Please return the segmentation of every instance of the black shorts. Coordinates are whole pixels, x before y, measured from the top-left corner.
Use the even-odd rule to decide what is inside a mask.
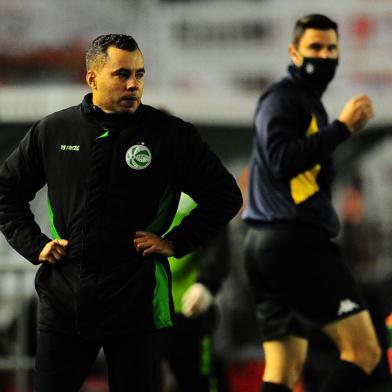
[[[308,330],[311,325],[320,328],[329,323],[361,311],[365,308],[364,302],[349,270],[342,260],[339,247],[322,232],[315,228],[302,225],[287,225],[283,227],[251,227],[248,232],[246,240],[246,271],[255,302],[257,319],[263,341],[274,340],[289,335],[307,337]]]

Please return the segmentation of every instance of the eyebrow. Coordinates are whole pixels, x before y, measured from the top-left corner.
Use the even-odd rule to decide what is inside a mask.
[[[113,71],[113,73],[119,73],[121,72],[132,73],[132,71],[126,68],[118,68]],[[135,73],[144,73],[142,74],[146,73],[145,68],[140,68],[136,70]]]
[[[333,44],[325,45],[321,43],[317,42],[314,42],[312,43],[307,47],[312,48],[320,48],[325,46],[329,48],[330,49],[334,49],[338,47],[338,45],[337,44]]]

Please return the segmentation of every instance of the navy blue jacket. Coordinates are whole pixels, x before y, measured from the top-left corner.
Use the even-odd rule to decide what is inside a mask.
[[[334,171],[331,154],[338,145],[350,136],[346,125],[337,120],[329,124],[327,114],[321,101],[321,92],[315,91],[300,79],[295,67],[291,65],[288,69],[288,75],[269,88],[260,98],[255,115],[255,135],[249,170],[248,194],[246,208],[243,214],[244,219],[257,225],[288,223],[294,222],[316,226],[327,232],[330,237],[336,236],[339,230],[339,222],[331,201],[331,187]]]

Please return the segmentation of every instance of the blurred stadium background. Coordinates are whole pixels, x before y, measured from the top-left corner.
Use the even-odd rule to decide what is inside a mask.
[[[4,160],[33,123],[49,113],[78,103],[88,90],[84,82],[84,52],[89,42],[99,34],[118,32],[134,35],[144,53],[147,70],[144,103],[164,108],[196,125],[204,137],[245,188],[244,176],[252,140],[252,118],[258,95],[269,83],[281,77],[288,62],[287,49],[293,24],[299,16],[309,13],[325,13],[340,23],[341,59],[337,75],[327,92],[324,101],[331,117],[335,117],[346,100],[355,94],[366,92],[374,100],[376,116],[365,129],[336,151],[335,158],[339,170],[334,189],[334,200],[342,218],[343,228],[340,238],[349,263],[364,289],[385,351],[384,360],[368,385],[370,391],[392,390],[387,357],[388,340],[386,318],[392,311],[392,109],[392,0],[232,0],[178,1],[160,0],[0,0],[0,163]],[[36,304],[34,285],[35,268],[13,251],[0,237],[0,392],[29,392],[34,351]],[[215,352],[225,365],[227,392],[256,392],[263,360],[242,269],[242,243],[244,227],[237,217],[231,224],[231,272],[219,296],[222,317],[216,332]],[[305,379],[308,392],[317,391],[317,381],[336,353],[320,336],[314,336],[315,343]],[[45,191],[42,190],[33,205],[34,212],[44,231],[48,232]],[[100,377],[105,375],[98,361],[97,368],[84,387],[84,392],[102,392],[107,390]]]

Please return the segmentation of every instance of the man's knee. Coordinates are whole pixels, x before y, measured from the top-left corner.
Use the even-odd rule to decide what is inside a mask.
[[[381,358],[382,351],[376,339],[369,341],[365,341],[355,344],[351,345],[347,345],[341,349],[340,356],[342,360],[346,360],[355,364],[361,368],[368,374],[372,372],[379,362]]]
[[[368,311],[364,311],[326,326],[324,330],[327,334],[335,343],[340,353],[341,359],[355,364],[369,374],[374,370],[381,358],[381,349]]]

